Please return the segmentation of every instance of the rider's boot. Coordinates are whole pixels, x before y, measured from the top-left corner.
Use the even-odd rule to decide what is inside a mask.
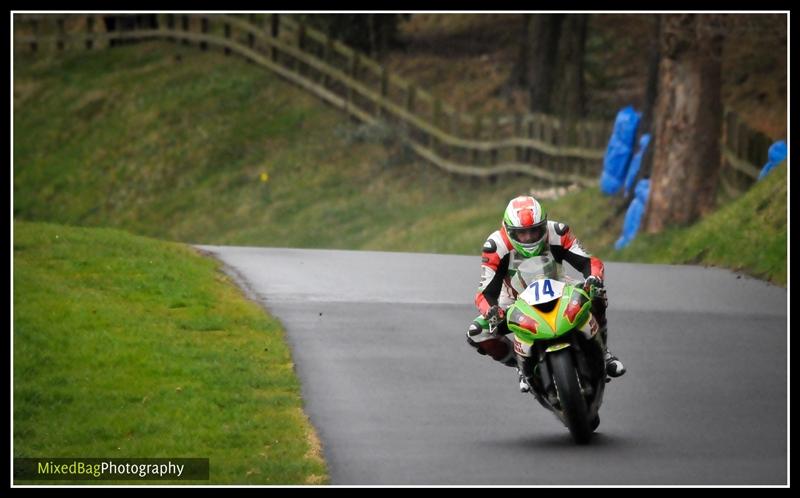
[[[608,376],[613,377],[618,377],[622,375],[627,371],[623,363],[615,356],[607,350],[604,353],[604,357],[606,368],[606,372]]]
[[[530,392],[531,388],[522,372],[518,367],[517,371],[519,379],[519,389],[521,393],[526,393]]]
[[[609,351],[605,345],[607,344],[607,323],[602,323],[600,327],[600,333],[602,334],[604,349],[604,358],[606,369],[606,374],[610,377],[621,377],[626,371],[624,364],[614,355]]]
[[[626,370],[622,362],[615,356],[608,351],[607,346],[607,320],[606,316],[607,300],[604,292],[592,300],[592,313],[597,321],[600,331],[600,335],[603,342],[603,350],[606,369],[606,374],[610,377],[618,377],[624,374]]]

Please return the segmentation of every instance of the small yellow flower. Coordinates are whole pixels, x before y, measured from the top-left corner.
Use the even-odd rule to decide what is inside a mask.
[[[264,172],[263,171],[260,175],[260,180],[262,183],[266,183],[269,179],[269,177],[268,173]]]

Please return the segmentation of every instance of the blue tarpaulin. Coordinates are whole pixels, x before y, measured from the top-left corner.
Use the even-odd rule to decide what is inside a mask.
[[[625,181],[625,196],[628,196],[641,166],[641,162],[651,138],[650,134],[645,133],[641,135],[639,142],[639,148],[631,160],[627,175]]]
[[[785,141],[777,141],[771,145],[768,151],[768,162],[764,165],[758,178],[759,181],[768,174],[770,170],[788,158],[788,148]]]
[[[600,181],[600,190],[607,195],[615,195],[623,185],[629,163],[634,149],[636,133],[641,116],[632,106],[628,106],[619,111],[616,118],[613,130],[604,159],[604,169]]]
[[[645,210],[647,198],[649,194],[649,179],[642,179],[637,184],[635,190],[635,196],[629,207],[625,217],[621,237],[615,242],[615,249],[620,250],[629,244],[635,237],[640,225]]]

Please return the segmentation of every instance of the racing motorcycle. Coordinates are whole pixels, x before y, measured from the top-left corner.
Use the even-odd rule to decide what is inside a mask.
[[[518,292],[516,301],[506,312],[506,325],[514,335],[513,340],[518,366],[538,402],[553,413],[569,430],[574,441],[579,444],[587,444],[599,423],[599,410],[607,380],[603,352],[603,339],[598,332],[599,325],[589,310],[597,289],[583,290],[584,282],[565,276],[561,265],[548,255],[525,259],[511,278],[511,285]]]

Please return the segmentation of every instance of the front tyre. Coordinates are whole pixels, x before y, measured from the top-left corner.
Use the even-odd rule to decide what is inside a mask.
[[[589,442],[592,433],[592,429],[588,414],[588,408],[580,388],[577,371],[573,363],[572,357],[569,349],[563,349],[549,354],[550,366],[558,397],[564,416],[565,422],[575,442],[579,444],[585,444]]]

